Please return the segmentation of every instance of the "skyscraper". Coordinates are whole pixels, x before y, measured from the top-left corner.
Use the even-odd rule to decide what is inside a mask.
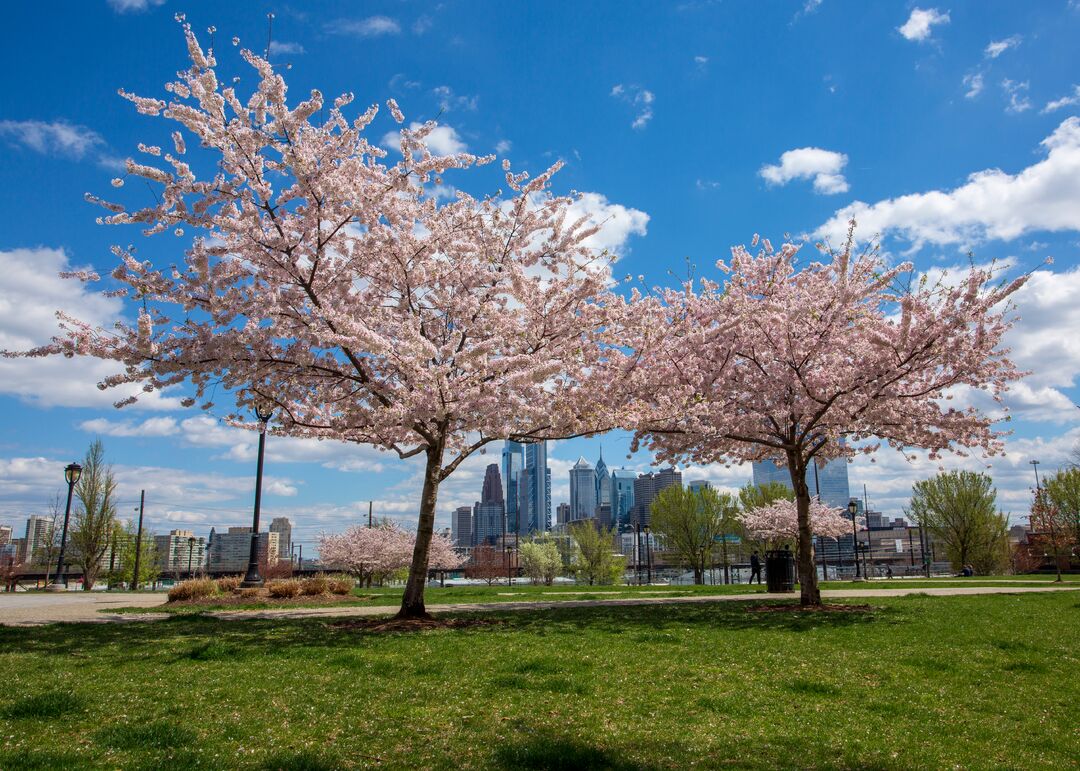
[[[476,544],[493,543],[506,532],[512,532],[511,523],[506,521],[506,511],[504,503],[504,490],[498,464],[487,465],[482,489],[481,500],[475,504],[473,511],[473,524]]]
[[[819,496],[822,502],[831,507],[845,510],[851,497],[848,476],[848,462],[844,457],[829,461],[816,469],[812,467],[807,470],[806,481],[811,496]],[[769,460],[753,462],[753,483],[759,486],[769,482],[778,482],[791,489],[792,485],[789,472],[786,465],[778,465]]]
[[[574,521],[594,517],[596,513],[597,501],[597,490],[595,469],[581,456],[570,472],[570,520]]]
[[[487,466],[483,483],[481,498],[481,502],[488,503],[505,503],[503,486],[498,464],[491,463]]]
[[[291,524],[290,520],[285,517],[275,517],[267,530],[278,533],[278,538],[279,554],[281,559],[291,561],[292,557]]]
[[[452,517],[452,529],[451,537],[455,546],[467,547],[473,545],[473,532],[472,521],[473,511],[472,507],[467,506],[457,507]]]
[[[642,526],[648,525],[651,520],[651,504],[660,491],[671,485],[682,485],[682,474],[672,466],[658,472],[640,475],[633,483],[634,505],[632,511],[632,521]]]
[[[705,480],[692,480],[687,483],[688,489],[692,492],[698,492],[703,489],[709,489],[713,487],[709,481]]]
[[[547,463],[547,454],[546,441],[540,441],[526,445],[525,452],[526,461],[525,467],[528,472],[528,494],[529,498],[528,527],[527,532],[544,532],[550,529],[551,519],[550,490],[551,485],[550,472]]]
[[[568,503],[563,502],[557,505],[556,525],[566,525],[570,520],[570,507]]]
[[[519,477],[524,468],[525,462],[524,444],[507,440],[504,444],[502,455],[501,477],[504,488],[504,504],[509,528],[518,532],[522,531],[519,519]]]
[[[621,468],[611,470],[609,482],[610,488],[613,525],[624,527],[630,524],[631,516],[631,511],[634,505],[634,482],[637,476],[636,472],[629,469]]]
[[[610,479],[608,473],[608,468],[603,459],[601,447],[598,461],[595,468],[595,486],[596,502],[597,506],[606,505],[611,505],[611,490]]]
[[[25,536],[25,562],[39,564],[44,558],[44,552],[50,539],[59,543],[59,533],[54,533],[52,519],[31,514],[27,521]]]

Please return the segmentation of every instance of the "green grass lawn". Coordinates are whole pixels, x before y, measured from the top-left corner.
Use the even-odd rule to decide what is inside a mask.
[[[1070,592],[1008,596],[880,598],[869,613],[794,614],[749,612],[747,603],[571,608],[477,615],[500,622],[492,626],[382,635],[337,628],[332,620],[223,620],[183,616],[145,624],[92,624],[0,629],[0,661],[6,685],[0,704],[0,769],[167,768],[321,769],[326,768],[682,768],[696,766],[850,768],[1075,768],[1080,752],[1080,596]]]
[[[608,599],[656,598],[756,593],[764,591],[764,586],[743,584],[709,586],[675,585],[635,586],[631,585],[603,586],[571,585],[541,586],[518,584],[508,586],[504,583],[491,586],[484,585],[429,587],[425,590],[425,602],[432,607],[449,604]],[[826,589],[862,589],[1034,585],[1053,581],[1053,576],[995,576],[990,577],[875,580],[863,582],[839,581],[824,582],[820,585]],[[309,601],[297,600],[289,607],[311,607],[351,605],[394,608],[399,605],[402,591],[400,587],[380,588],[354,590],[355,599],[327,601],[315,599]],[[102,613],[154,613],[193,614],[219,610],[257,610],[281,607],[271,602],[259,601],[241,604],[216,604],[211,601],[204,605],[168,605],[153,607],[124,607],[103,609]],[[1080,576],[1066,576],[1066,582],[1080,584]]]

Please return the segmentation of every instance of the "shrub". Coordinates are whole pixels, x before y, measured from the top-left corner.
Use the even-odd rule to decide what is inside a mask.
[[[278,579],[270,581],[266,585],[267,591],[271,597],[280,599],[287,598],[292,598],[298,596],[301,591],[301,582],[294,579]]]
[[[170,602],[199,599],[217,594],[217,586],[213,580],[206,578],[198,578],[184,581],[172,587],[168,592],[168,601]]]
[[[335,595],[346,595],[350,593],[354,583],[352,579],[348,577],[341,576],[329,578],[327,582],[329,592]]]
[[[240,584],[243,579],[239,576],[226,576],[217,579],[216,583],[219,590],[224,593],[228,593],[240,588]]]
[[[238,593],[241,598],[250,599],[259,598],[261,591],[259,588],[250,587],[248,588],[242,588],[238,589]]]
[[[327,593],[329,582],[326,576],[322,574],[318,574],[315,576],[306,578],[301,581],[301,593],[306,596],[317,596]]]

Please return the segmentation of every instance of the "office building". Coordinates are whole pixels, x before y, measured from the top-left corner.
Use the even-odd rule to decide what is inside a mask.
[[[163,574],[183,574],[189,571],[197,571],[203,568],[206,558],[206,539],[195,535],[192,530],[173,530],[167,535],[153,536],[157,568]],[[245,558],[244,567],[248,564]],[[250,537],[247,542],[250,546]]]
[[[848,462],[844,457],[828,461],[823,465],[807,469],[806,482],[811,495],[820,497],[821,501],[830,507],[845,509],[851,497],[848,476]],[[753,483],[760,486],[769,482],[778,482],[791,489],[792,485],[789,472],[785,464],[778,465],[769,460],[753,462]]]
[[[454,510],[451,521],[451,538],[455,546],[464,547],[469,547],[473,545],[473,525],[472,523],[473,511],[472,507],[466,506],[461,506]]]
[[[611,505],[611,485],[607,466],[603,459],[601,448],[598,460],[595,469],[595,497],[597,506],[606,505]]]
[[[558,505],[556,511],[556,524],[559,526],[565,526],[570,520],[570,504],[563,502]]]
[[[474,529],[474,545],[479,546],[485,544],[493,545],[497,543],[504,533],[505,524],[504,515],[504,508],[502,504],[497,502],[483,502],[479,501],[474,504],[472,521]]]
[[[209,571],[216,573],[231,573],[242,574],[247,570],[252,539],[250,527],[230,527],[226,533],[214,533],[209,551]],[[260,565],[272,565],[279,561],[280,554],[277,532],[260,532],[257,537],[256,550],[257,559]]]
[[[507,440],[504,444],[502,454],[501,477],[504,488],[504,505],[509,527],[516,532],[521,532],[522,526],[519,513],[521,497],[519,491],[521,475],[525,467],[525,449],[523,444]]]
[[[622,468],[610,470],[609,484],[611,500],[612,522],[621,528],[629,526],[631,519],[631,511],[634,505],[634,485],[637,475],[633,470]]]
[[[662,490],[672,485],[682,485],[682,474],[672,466],[657,472],[639,475],[633,484],[634,504],[631,517],[632,521],[640,526],[648,525],[651,520],[651,512],[650,508],[653,501]]]
[[[528,473],[528,513],[526,533],[546,532],[551,527],[551,505],[550,501],[551,473],[547,463],[547,451],[546,440],[525,445],[526,469]]]
[[[10,525],[0,525],[0,546],[6,546],[11,542],[13,530]]]
[[[272,521],[268,529],[271,532],[276,532],[278,536],[279,555],[282,560],[292,560],[291,521],[285,517],[276,517]]]
[[[28,564],[42,564],[45,559],[46,553],[51,545],[59,543],[60,533],[54,532],[53,519],[35,515],[31,515],[28,519],[25,531],[23,561]]]
[[[597,490],[595,470],[582,456],[570,470],[570,522],[590,518],[595,516],[597,504]]]
[[[691,492],[696,493],[704,489],[712,489],[713,485],[707,480],[692,480],[687,483],[687,487]]]

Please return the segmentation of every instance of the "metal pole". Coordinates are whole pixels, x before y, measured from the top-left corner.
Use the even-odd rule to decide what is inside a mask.
[[[913,568],[915,566],[914,558],[913,541],[911,532],[911,528],[909,525],[907,529],[908,531],[909,545],[910,563]]]
[[[298,571],[302,572],[303,568],[302,563],[302,544],[303,543],[299,544],[298,555]]]
[[[645,532],[646,538],[647,573],[647,585],[651,585],[651,571],[652,567],[651,562],[651,532],[647,528]]]
[[[860,578],[860,571],[858,557],[858,542],[857,535],[856,516],[853,512],[852,517],[853,539],[853,556],[855,571],[855,577]]]
[[[195,538],[188,538],[189,549],[188,572],[188,577],[191,578],[193,577],[192,569],[192,565],[193,549]]]
[[[1040,482],[1038,474],[1037,466],[1039,465],[1040,461],[1032,459],[1034,460],[1029,461],[1034,469],[1036,480],[1036,492],[1040,492]]]
[[[635,577],[638,585],[641,586],[640,564],[641,566],[640,553],[640,526],[638,522],[634,522],[635,536],[635,547],[634,551],[635,559]]]
[[[64,591],[67,587],[67,577],[64,568],[67,535],[74,485],[75,481],[68,481],[68,493],[62,532],[61,544],[59,553],[56,577],[52,586],[57,588],[52,591]]]
[[[373,527],[373,501],[369,501],[369,507],[368,526],[369,528]]]
[[[133,590],[138,590],[139,586],[139,576],[141,552],[141,541],[143,525],[143,518],[145,498],[145,490],[141,490],[140,495],[139,515],[135,548],[134,567],[132,586]]]
[[[261,502],[261,491],[263,474],[265,441],[267,426],[271,413],[264,414],[256,407],[256,415],[262,423],[259,438],[257,460],[256,482],[249,562],[246,574],[241,586],[245,588],[256,588],[263,586],[263,580],[259,573],[258,560],[258,536]]]

